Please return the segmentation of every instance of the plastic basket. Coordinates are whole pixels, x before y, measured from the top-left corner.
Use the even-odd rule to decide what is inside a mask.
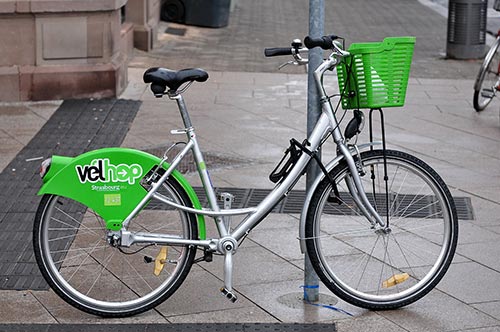
[[[387,37],[382,42],[360,43],[354,43],[349,47],[350,57],[345,59],[337,68],[337,72],[340,91],[342,95],[342,108],[349,109],[397,107],[404,105],[412,58],[416,37]]]

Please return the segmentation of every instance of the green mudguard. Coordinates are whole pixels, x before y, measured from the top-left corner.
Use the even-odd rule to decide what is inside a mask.
[[[43,184],[38,194],[52,194],[67,197],[79,202],[92,209],[104,219],[109,230],[120,230],[124,219],[128,216],[143,198],[147,192],[140,183],[147,173],[159,164],[161,160],[153,155],[137,150],[122,148],[105,148],[92,151],[73,158],[60,156],[52,156],[52,161],[49,170],[43,179]],[[170,177],[176,180],[186,192],[190,199],[193,207],[201,210],[201,205],[197,196],[190,184],[178,171],[174,170]],[[197,215],[199,239],[205,239],[206,235],[205,228],[205,223],[203,215]],[[166,169],[171,166],[165,162],[162,166]]]

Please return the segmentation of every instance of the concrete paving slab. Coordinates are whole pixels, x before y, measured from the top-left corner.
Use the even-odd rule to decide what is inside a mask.
[[[465,330],[461,330],[464,331],[483,332],[498,332],[500,331],[500,327],[487,327],[485,328],[471,329]]]
[[[500,262],[498,258],[500,254],[500,249],[497,245],[497,242],[487,241],[482,242],[465,244],[462,244],[458,249],[459,253],[490,268],[500,272]]]
[[[298,229],[300,215],[296,214],[292,214],[284,213],[280,214],[276,213],[271,213],[257,226],[259,230],[274,229],[285,229],[293,231],[296,227]]]
[[[500,320],[500,301],[494,301],[490,302],[485,302],[473,304],[472,306],[485,313],[499,320]]]
[[[452,297],[441,292],[431,292],[423,298],[416,302],[402,309],[392,311],[380,312],[379,314],[405,329],[409,331],[445,331],[466,330],[476,328],[499,326],[499,321],[467,305]]]
[[[442,282],[438,286],[439,289],[461,301],[468,304],[472,303],[500,301],[500,289],[488,285],[500,283],[500,273],[477,262],[464,262],[466,263],[454,264],[451,266]],[[465,247],[462,244],[461,248]]]
[[[242,248],[235,254],[233,259],[234,263],[233,282],[236,290],[245,285],[258,284],[288,280],[295,280],[303,277],[303,271],[277,254],[262,246],[254,246],[250,248]],[[223,278],[223,257],[214,257],[214,261],[209,264],[205,264],[202,266],[222,280]]]
[[[32,294],[36,299],[51,315],[59,324],[133,324],[156,323],[166,323],[166,319],[154,310],[128,318],[102,318],[82,312],[71,306],[60,298],[51,290],[47,291],[41,291],[33,292]]]
[[[166,301],[155,308],[160,314],[167,318],[175,316],[205,313],[222,310],[244,308],[252,306],[245,296],[238,295],[239,299],[236,303],[229,302],[221,293],[220,289],[223,285],[222,281],[204,269],[200,266],[194,266],[186,279],[177,292]]]
[[[255,306],[241,308],[220,310],[209,312],[169,317],[169,321],[175,324],[184,323],[232,323],[236,322],[241,323],[253,323],[257,322],[264,323],[279,323],[279,321],[267,312]]]
[[[349,318],[345,319],[340,318],[335,321],[337,326],[338,331],[369,331],[376,332],[407,331],[396,324],[374,312],[372,313],[366,313],[353,319]]]
[[[283,322],[305,322],[309,323],[320,322],[332,322],[338,319],[344,319],[349,317],[347,314],[330,309],[305,303],[301,299],[303,280],[293,280],[281,282],[242,286],[239,288],[243,294],[254,302],[259,306]],[[336,298],[325,288],[320,288],[323,295],[325,296],[326,302],[322,302],[320,294],[320,302],[344,310],[357,317],[368,313],[368,311],[354,307]],[[289,298],[290,294],[295,299],[292,301],[284,301],[283,298]],[[327,302],[331,300],[336,303]]]
[[[496,225],[494,226],[485,226],[485,228],[490,230],[495,233],[499,234],[500,232],[500,226]]]
[[[475,222],[461,222],[460,224],[459,243],[462,245],[477,243],[483,243],[494,242],[498,239],[498,235],[487,228],[478,226]]]
[[[0,297],[2,305],[0,307],[0,315],[2,323],[18,323],[23,324],[27,323],[48,324],[58,323],[57,322],[50,312],[44,307],[30,291],[6,291],[0,290]]]
[[[27,107],[34,113],[40,117],[46,120],[47,120],[51,117],[58,107],[62,104],[62,100],[55,100],[53,101],[49,101],[31,102],[27,103]]]
[[[298,238],[298,228],[296,223],[293,223],[290,227],[280,228],[275,228],[262,230],[257,228],[249,235],[251,239],[260,245],[267,248],[281,257],[287,260],[303,259],[303,255],[300,250]],[[280,241],[275,240],[280,238]]]
[[[21,151],[23,144],[16,139],[12,139],[10,135],[4,135],[7,137],[0,138],[0,170],[3,170],[12,160],[17,154],[20,149]]]

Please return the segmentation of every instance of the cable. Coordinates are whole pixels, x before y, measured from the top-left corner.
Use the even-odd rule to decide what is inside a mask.
[[[128,252],[124,251],[121,247],[118,247],[118,250],[122,253],[128,255],[132,255],[137,253],[147,248],[148,247],[157,245],[155,244],[150,244],[148,245],[147,245],[133,252]]]

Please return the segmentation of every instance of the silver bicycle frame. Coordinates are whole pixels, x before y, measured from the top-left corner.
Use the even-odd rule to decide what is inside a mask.
[[[176,100],[185,128],[182,132],[186,133],[188,141],[184,148],[173,160],[170,167],[154,185],[139,204],[124,221],[124,228],[121,232],[121,245],[128,246],[137,243],[152,243],[174,245],[195,245],[227,253],[219,244],[224,241],[230,240],[232,246],[231,250],[235,250],[238,242],[252,230],[292,189],[305,170],[312,157],[307,153],[302,154],[286,178],[281,182],[254,208],[221,210],[218,204],[215,191],[211,183],[209,174],[207,169],[183,98],[181,94],[169,95],[170,99]],[[315,81],[318,91],[322,108],[322,113],[312,132],[308,138],[308,149],[314,153],[318,150],[325,137],[331,133],[338,148],[339,153],[346,161],[351,173],[348,186],[352,196],[369,222],[373,224],[377,223],[383,227],[385,223],[369,202],[362,185],[352,153],[345,143],[329,98],[326,94],[323,84],[323,76],[325,72],[334,68],[338,63],[340,57],[345,56],[347,52],[335,52],[318,67],[314,74]],[[220,238],[208,240],[187,240],[163,234],[139,233],[132,233],[125,230],[132,219],[147,203],[151,198],[155,198],[172,207],[191,213],[214,217]],[[157,192],[160,187],[191,149],[193,153],[199,175],[207,197],[210,208],[199,210],[177,204]],[[239,225],[231,232],[223,217],[236,215],[247,215]]]

